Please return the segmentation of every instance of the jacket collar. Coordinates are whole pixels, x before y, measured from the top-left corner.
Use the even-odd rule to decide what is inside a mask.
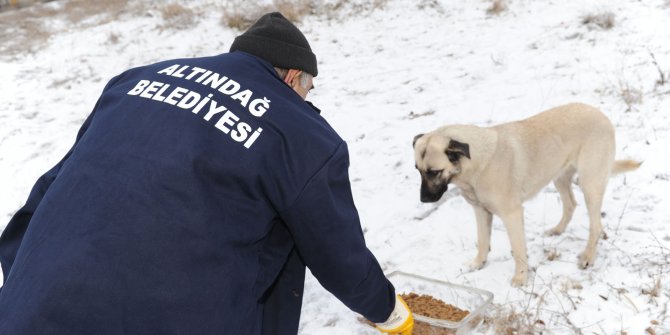
[[[322,113],[321,112],[321,110],[315,106],[309,101],[305,100],[306,103],[318,114]]]

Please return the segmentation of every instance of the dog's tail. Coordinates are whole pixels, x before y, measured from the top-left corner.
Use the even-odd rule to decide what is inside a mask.
[[[642,163],[641,161],[629,160],[616,160],[614,163],[612,170],[612,175],[614,175],[618,174],[635,170],[640,167]]]

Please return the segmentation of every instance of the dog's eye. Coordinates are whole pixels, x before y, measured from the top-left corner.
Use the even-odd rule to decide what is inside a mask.
[[[459,160],[459,154],[457,153],[451,152],[447,152],[447,156],[449,161],[451,162],[455,162]]]
[[[426,175],[429,177],[436,177],[441,174],[442,170],[428,170],[427,172],[426,170]]]

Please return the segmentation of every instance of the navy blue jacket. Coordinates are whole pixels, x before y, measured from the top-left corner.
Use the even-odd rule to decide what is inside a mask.
[[[14,215],[0,238],[0,260],[5,279],[0,295],[0,334],[297,334],[306,264],[324,287],[353,310],[378,323],[386,319],[394,306],[394,290],[365,244],[348,179],[348,151],[345,143],[319,114],[279,79],[269,63],[241,51],[212,57],[171,60],[126,71],[109,82],[66,157],[37,181],[24,207]]]

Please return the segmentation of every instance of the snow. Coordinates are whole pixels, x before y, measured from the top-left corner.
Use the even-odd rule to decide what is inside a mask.
[[[325,15],[307,16],[300,24],[319,60],[319,75],[309,99],[322,109],[322,114],[350,145],[352,187],[368,245],[386,271],[399,270],[491,291],[495,295],[491,318],[510,311],[530,313],[529,324],[541,319],[547,334],[619,334],[644,334],[648,326],[658,334],[670,334],[670,138],[670,83],[658,86],[659,70],[670,80],[670,4],[664,0],[633,2],[625,0],[595,1],[543,1],[515,0],[499,15],[486,14],[490,1],[380,1],[382,7],[357,13],[350,8],[331,19]],[[554,106],[575,101],[589,103],[601,109],[612,120],[617,132],[617,157],[644,160],[641,169],[611,179],[604,201],[604,227],[609,238],[600,242],[595,266],[581,271],[575,263],[588,237],[588,221],[580,190],[574,187],[579,206],[564,235],[546,238],[542,233],[557,223],[562,212],[558,194],[551,185],[524,205],[529,261],[532,271],[529,284],[520,289],[509,286],[514,267],[506,232],[498,218],[493,219],[492,250],[485,268],[470,273],[466,265],[476,253],[476,230],[472,208],[452,189],[438,206],[419,203],[419,176],[415,170],[411,143],[413,136],[453,122],[486,126],[524,118]],[[59,15],[44,20],[54,33],[34,53],[0,54],[0,217],[1,228],[24,202],[34,181],[66,153],[107,80],[126,69],[165,59],[211,55],[225,52],[238,32],[220,25],[221,9],[213,0],[187,3],[197,14],[189,29],[171,29],[160,16],[160,2],[140,1],[113,20],[74,25]],[[377,334],[309,276],[306,285],[300,334]],[[609,31],[581,24],[582,16],[610,11],[615,14],[615,25]],[[629,109],[620,92],[627,87],[643,97]],[[485,334],[497,333],[494,327],[480,330]],[[651,295],[656,283],[661,284],[656,297]],[[48,5],[61,9],[60,1]]]

